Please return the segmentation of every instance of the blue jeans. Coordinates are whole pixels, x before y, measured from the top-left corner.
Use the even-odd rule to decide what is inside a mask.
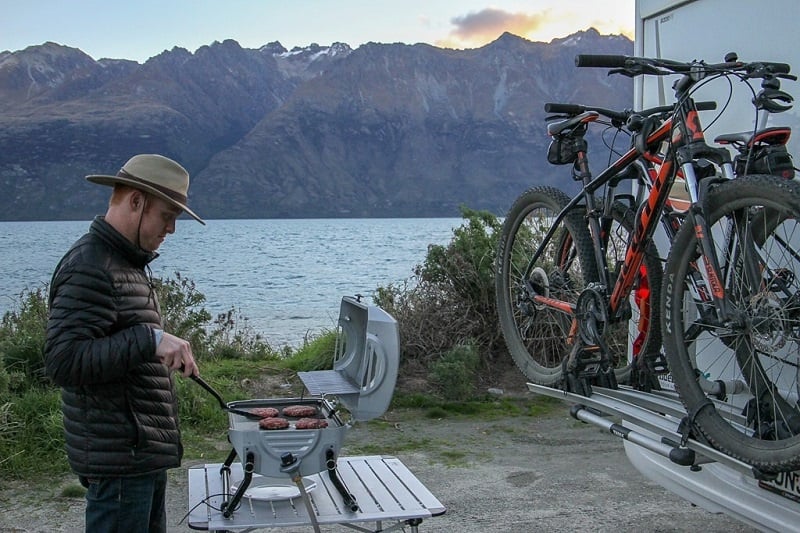
[[[166,506],[165,502],[167,475],[165,470],[157,473],[134,477],[98,478],[89,478],[81,477],[80,481],[87,487],[86,499],[85,528],[86,533],[166,533]]]

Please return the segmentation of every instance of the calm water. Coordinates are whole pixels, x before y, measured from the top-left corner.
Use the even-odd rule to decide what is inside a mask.
[[[202,226],[191,220],[180,219],[176,233],[168,238],[159,251],[161,256],[150,265],[156,277],[174,277],[175,271],[194,281],[198,290],[207,297],[206,308],[215,315],[234,306],[256,331],[263,333],[272,345],[299,345],[306,334],[335,326],[341,296],[359,293],[371,297],[377,287],[409,279],[415,265],[423,261],[429,244],[447,244],[463,219],[319,219],[297,220],[213,220]],[[88,229],[89,221],[74,222],[0,222],[0,314],[14,307],[22,290],[46,285],[57,262],[70,245]]]

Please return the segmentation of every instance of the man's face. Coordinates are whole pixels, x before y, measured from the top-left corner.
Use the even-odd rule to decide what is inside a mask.
[[[156,251],[165,239],[167,234],[171,234],[175,232],[175,228],[176,220],[182,211],[175,206],[153,195],[147,195],[146,202],[139,237],[139,243],[142,249],[149,251]]]

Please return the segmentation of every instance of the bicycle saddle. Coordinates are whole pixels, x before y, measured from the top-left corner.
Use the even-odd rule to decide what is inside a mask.
[[[549,136],[556,136],[566,131],[571,130],[583,124],[594,121],[599,117],[599,113],[594,111],[587,111],[565,120],[548,124],[547,129]]]
[[[772,127],[757,131],[754,135],[751,131],[725,134],[715,137],[714,142],[721,144],[746,144],[750,146],[761,143],[771,145],[782,145],[787,143],[791,133],[791,128],[787,127]]]

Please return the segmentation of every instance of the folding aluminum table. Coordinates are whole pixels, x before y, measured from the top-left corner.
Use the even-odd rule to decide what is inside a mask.
[[[314,483],[315,487],[307,492],[318,525],[338,524],[361,531],[387,532],[409,527],[411,532],[418,532],[418,526],[424,519],[445,514],[446,508],[409,470],[400,460],[392,456],[355,456],[338,458],[337,465],[338,475],[358,503],[358,511],[352,511],[344,505],[343,498],[333,485],[326,471],[305,477],[305,482]],[[214,531],[250,531],[258,529],[314,525],[302,495],[286,499],[266,500],[244,497],[230,518],[225,518],[220,509],[227,496],[223,492],[222,464],[209,464],[188,469],[189,491],[188,524],[191,529]],[[243,478],[242,464],[235,462],[231,467],[230,477],[232,486]],[[366,529],[373,521],[376,529]],[[385,528],[384,522],[392,524]]]

